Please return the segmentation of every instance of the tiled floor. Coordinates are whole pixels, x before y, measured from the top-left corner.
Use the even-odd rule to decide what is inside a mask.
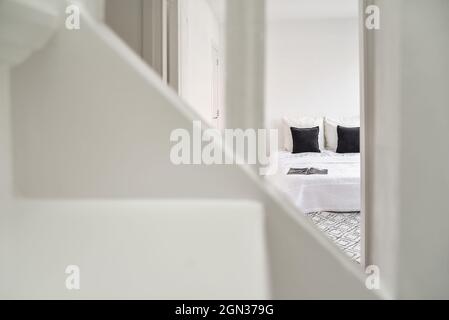
[[[360,212],[346,213],[320,212],[308,214],[309,217],[317,226],[321,230],[335,242],[337,246],[345,252],[350,258],[359,263],[360,263],[360,241],[361,237],[360,230]]]

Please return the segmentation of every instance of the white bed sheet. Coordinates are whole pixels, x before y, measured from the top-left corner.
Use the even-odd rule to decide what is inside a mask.
[[[307,153],[295,154],[285,151],[279,151],[277,156],[278,162],[278,170],[276,174],[267,177],[267,179],[288,196],[303,213],[326,211],[345,212],[360,211],[361,196],[360,179],[360,154],[340,154],[326,150],[320,153]],[[321,169],[328,169],[328,175],[286,175],[290,168],[304,168],[306,167],[313,167]]]

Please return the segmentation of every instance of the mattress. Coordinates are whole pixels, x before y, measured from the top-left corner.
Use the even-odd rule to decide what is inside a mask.
[[[279,151],[276,157],[278,169],[274,175],[267,176],[268,181],[272,182],[277,188],[293,201],[296,206],[304,213],[318,212],[322,211],[345,212],[360,211],[361,196],[360,163],[360,154],[340,154],[327,150],[320,153],[307,153],[295,154],[285,151]],[[290,168],[305,168],[310,167],[329,170],[327,175],[286,175]]]

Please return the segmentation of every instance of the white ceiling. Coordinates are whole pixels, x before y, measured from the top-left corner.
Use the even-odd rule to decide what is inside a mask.
[[[317,19],[358,17],[358,0],[267,0],[267,16],[268,20],[283,20],[306,19]]]

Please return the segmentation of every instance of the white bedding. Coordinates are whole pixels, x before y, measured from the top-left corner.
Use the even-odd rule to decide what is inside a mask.
[[[320,153],[310,153],[292,154],[283,150],[278,153],[278,170],[276,174],[267,177],[267,179],[288,196],[303,213],[326,211],[345,212],[360,211],[360,154],[339,154],[326,150]],[[286,175],[291,167],[298,168],[314,167],[321,169],[328,169],[328,175]]]

